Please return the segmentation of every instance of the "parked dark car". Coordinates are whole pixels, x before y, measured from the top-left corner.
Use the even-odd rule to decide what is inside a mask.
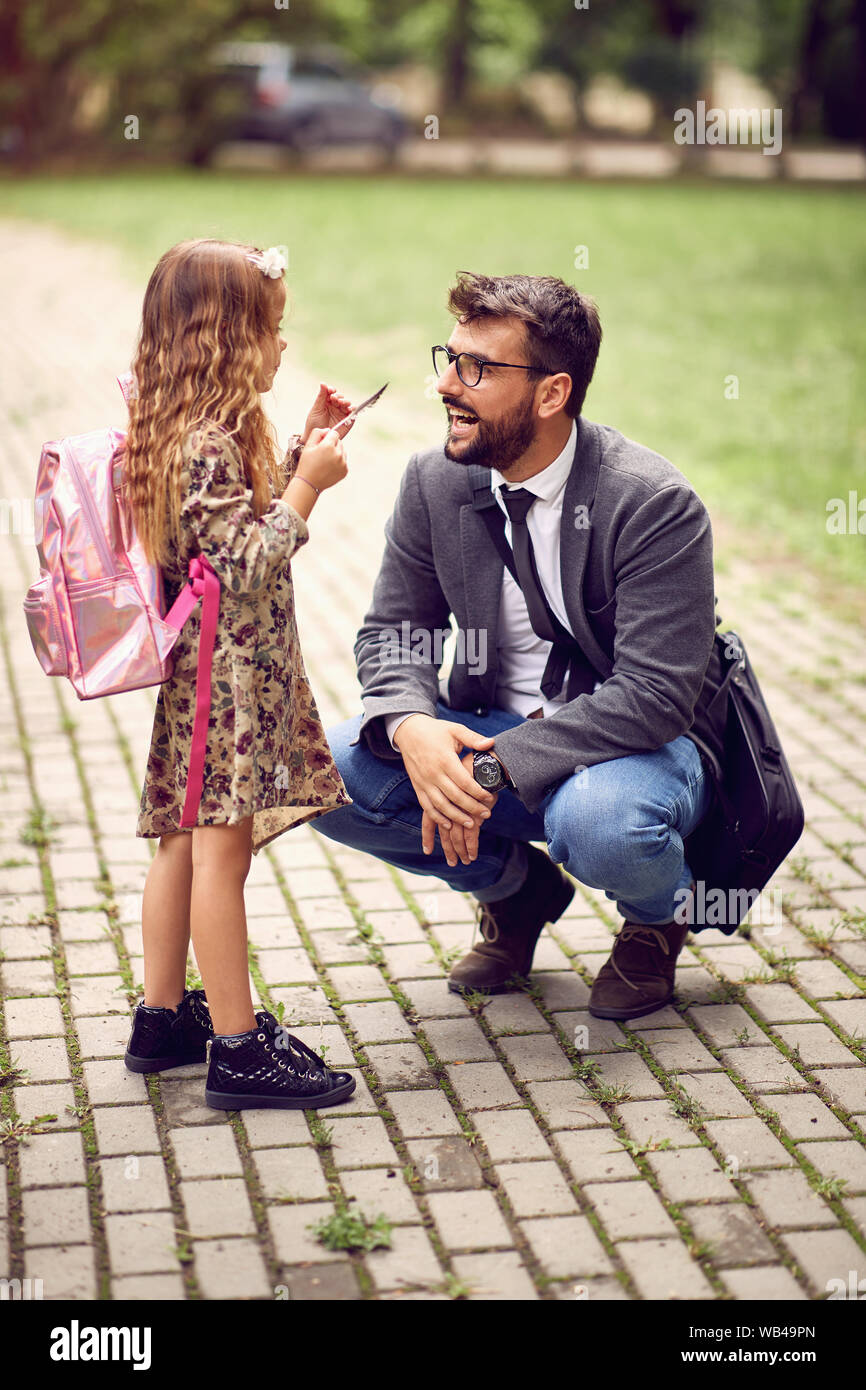
[[[222,45],[212,53],[214,76],[212,92],[216,120],[211,124],[210,137],[197,153],[197,162],[205,162],[217,144],[229,141],[266,141],[282,144],[302,153],[332,145],[372,144],[392,156],[408,133],[407,120],[397,108],[383,101],[363,85],[360,74],[335,50],[328,48],[297,49],[283,44],[237,42]]]

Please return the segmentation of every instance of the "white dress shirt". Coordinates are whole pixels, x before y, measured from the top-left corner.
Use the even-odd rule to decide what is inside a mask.
[[[504,565],[497,638],[498,666],[494,702],[497,707],[525,716],[541,707],[545,716],[553,715],[566,701],[567,675],[559,694],[552,700],[543,696],[540,687],[552,644],[539,637],[533,630],[523,592]],[[567,443],[557,458],[541,471],[523,482],[511,484],[496,469],[491,469],[491,488],[505,519],[505,533],[508,544],[512,544],[511,525],[499,488],[504,484],[508,490],[526,489],[538,497],[527,514],[527,523],[540,584],[551,609],[566,629],[573,635],[564,603],[560,565],[560,541],[564,492],[574,459],[578,428],[574,421]],[[393,733],[410,713],[402,712],[384,718],[386,733],[393,746]]]

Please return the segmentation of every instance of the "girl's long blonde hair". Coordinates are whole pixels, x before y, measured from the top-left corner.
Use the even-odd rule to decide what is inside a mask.
[[[282,480],[276,434],[263,409],[255,382],[264,372],[262,340],[274,331],[274,282],[246,257],[257,247],[211,239],[196,239],[177,244],[163,255],[152,274],[145,294],[140,335],[132,367],[137,389],[130,404],[124,473],[125,487],[139,539],[151,564],[166,565],[180,538],[182,447],[185,435],[195,425],[211,421],[234,437],[243,459],[256,515],[263,513]]]

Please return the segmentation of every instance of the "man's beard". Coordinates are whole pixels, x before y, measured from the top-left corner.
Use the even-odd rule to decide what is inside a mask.
[[[450,441],[450,426],[444,449],[446,457],[465,466],[473,464],[495,469],[503,473],[526,452],[534,441],[536,430],[531,401],[533,393],[529,393],[525,399],[510,412],[495,422],[483,422],[475,416],[477,421],[474,438],[464,446],[460,445],[460,452],[455,451]],[[458,409],[463,408],[455,402],[451,402]]]

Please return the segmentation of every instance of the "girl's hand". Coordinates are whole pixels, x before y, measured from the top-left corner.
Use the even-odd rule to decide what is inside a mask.
[[[316,398],[306,420],[304,432],[301,437],[302,443],[306,444],[312,432],[317,429],[326,430],[333,428],[351,412],[351,404],[348,399],[322,382]]]
[[[348,470],[342,440],[335,429],[316,428],[312,431],[309,439],[300,456],[294,477],[306,480],[322,491],[334,485],[347,475]]]

